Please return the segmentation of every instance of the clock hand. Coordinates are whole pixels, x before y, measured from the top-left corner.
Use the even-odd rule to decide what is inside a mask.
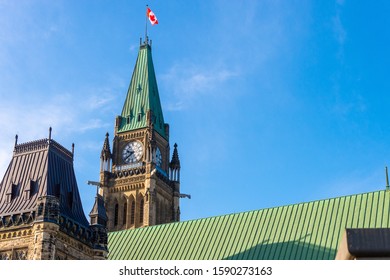
[[[132,151],[128,151],[125,157],[125,161],[126,160],[132,156],[133,153],[134,155],[134,152]]]

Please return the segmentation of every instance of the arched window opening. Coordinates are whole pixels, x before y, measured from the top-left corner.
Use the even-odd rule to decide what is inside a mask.
[[[144,199],[142,198],[140,202],[140,214],[139,221],[142,225],[144,221]]]
[[[123,214],[123,225],[126,225],[127,221],[127,203],[124,203]]]
[[[131,213],[130,220],[130,224],[133,225],[135,221],[135,203],[134,199],[131,203]]]
[[[160,224],[163,224],[165,220],[165,204],[163,200],[162,200],[160,204],[159,210],[160,212]]]
[[[118,204],[115,204],[114,217],[114,226],[117,226],[118,224],[118,216],[119,208]]]

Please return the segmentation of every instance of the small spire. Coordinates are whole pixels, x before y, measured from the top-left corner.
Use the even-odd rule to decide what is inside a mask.
[[[105,227],[107,224],[108,217],[107,216],[103,198],[101,195],[97,194],[95,198],[95,201],[91,211],[89,215],[90,217],[90,221],[91,225],[97,225],[97,224],[101,225]]]
[[[180,162],[177,148],[178,146],[176,142],[174,145],[174,149],[171,162],[170,163],[170,168],[173,169],[180,169]]]
[[[51,140],[52,128],[53,127],[49,127],[49,138],[47,139]]]
[[[101,154],[101,159],[108,160],[110,158],[111,158],[110,146],[109,141],[109,133],[107,132],[105,136],[105,138]]]
[[[74,155],[75,145],[76,144],[72,143],[72,158],[74,158]]]
[[[18,136],[16,133],[15,138],[15,145],[14,145],[16,148],[18,140]]]
[[[389,190],[390,188],[389,181],[388,172],[388,168],[386,165],[385,169],[386,177],[386,190]]]

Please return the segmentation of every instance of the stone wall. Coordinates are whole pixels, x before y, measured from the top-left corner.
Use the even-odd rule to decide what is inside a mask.
[[[85,260],[98,259],[107,259],[107,252],[103,250],[97,250],[86,244],[70,236],[59,230],[59,226],[54,223],[44,222],[40,222],[20,227],[12,227],[0,229],[0,260],[18,260],[22,259],[27,260],[66,260],[81,259]]]

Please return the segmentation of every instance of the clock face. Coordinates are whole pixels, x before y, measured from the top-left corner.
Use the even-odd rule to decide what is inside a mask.
[[[156,152],[156,165],[160,167],[161,167],[162,163],[162,157],[160,149],[157,147]]]
[[[141,158],[143,154],[143,146],[141,142],[137,141],[132,141],[125,146],[122,152],[122,157],[124,162],[127,163],[133,163],[138,162]]]

